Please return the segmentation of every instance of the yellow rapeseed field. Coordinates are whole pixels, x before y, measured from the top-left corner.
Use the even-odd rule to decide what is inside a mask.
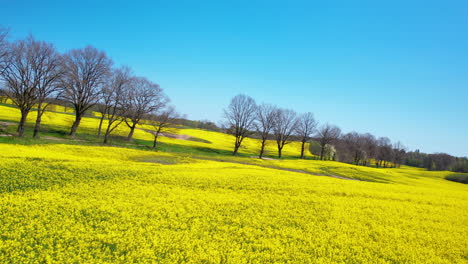
[[[451,172],[433,172],[407,167],[396,169],[381,169],[361,167],[330,161],[298,160],[290,158],[282,160],[261,160],[250,158],[256,151],[256,141],[250,139],[243,150],[244,157],[218,157],[225,162],[210,160],[198,155],[146,151],[119,147],[48,143],[44,144],[20,144],[0,143],[0,263],[293,263],[468,263],[468,189],[466,185],[448,181],[443,178]],[[185,147],[207,147],[224,150],[231,150],[230,137],[219,133],[190,129],[181,129],[177,132],[203,139],[211,143],[164,138],[164,142]],[[48,112],[43,123],[67,130],[72,115]],[[15,121],[18,114],[16,109],[0,105],[0,120]],[[97,119],[85,118],[81,132],[95,131]],[[151,140],[151,135],[138,129],[135,138]],[[287,151],[289,157],[296,155],[298,144],[291,144]],[[340,176],[364,181],[345,180],[329,176]],[[126,134],[126,130],[123,126],[119,133]],[[292,172],[284,169],[295,169],[301,172]],[[302,172],[329,175],[319,176]]]

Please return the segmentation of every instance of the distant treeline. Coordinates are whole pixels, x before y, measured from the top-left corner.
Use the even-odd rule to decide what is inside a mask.
[[[451,155],[444,153],[438,153],[430,154],[422,153],[418,150],[406,153],[405,156],[405,165],[423,168],[430,170],[450,170],[456,172],[468,173],[468,157],[455,157]]]
[[[190,128],[194,128],[212,131],[217,132],[221,132],[224,130],[223,129],[217,126],[214,122],[207,120],[190,120],[182,118],[178,118],[180,119],[175,120],[175,124],[181,125]]]
[[[302,143],[300,157],[305,158],[304,150],[305,144],[309,143],[309,151],[321,160],[334,160],[362,166],[389,167],[398,167],[406,165],[424,168],[431,170],[451,170],[459,172],[467,172],[467,158],[458,158],[445,154],[425,154],[418,151],[410,152],[399,142],[392,143],[388,137],[376,137],[369,133],[359,133],[355,132],[343,133],[339,127],[326,123],[319,126],[312,113],[297,114],[294,110],[281,108],[268,104],[257,104],[253,98],[243,94],[233,97],[228,107],[224,110],[225,124],[225,131],[235,136],[234,150],[232,154],[236,155],[245,137],[260,139],[259,157],[264,156],[264,150],[267,140],[273,140],[276,144],[278,151],[278,155],[280,159],[283,146],[293,141],[298,141]]]

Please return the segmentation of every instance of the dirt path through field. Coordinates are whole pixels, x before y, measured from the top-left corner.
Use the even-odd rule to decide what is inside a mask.
[[[6,127],[14,125],[18,125],[16,123],[10,122],[0,121],[0,126],[5,126]]]
[[[159,136],[161,136],[171,138],[183,140],[189,140],[190,136],[186,135],[173,134],[167,133],[160,133]],[[156,132],[154,131],[140,128],[136,128],[151,134],[154,135],[155,135]]]
[[[0,136],[3,137],[8,137],[13,136],[13,135],[6,133],[1,133],[6,131],[3,130],[5,130],[10,126],[18,125],[16,123],[1,121],[0,122]]]

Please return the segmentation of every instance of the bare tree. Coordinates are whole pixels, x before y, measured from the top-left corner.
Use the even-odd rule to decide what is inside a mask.
[[[365,151],[367,155],[367,159],[364,164],[364,166],[366,166],[370,163],[371,159],[374,159],[375,160],[377,149],[377,142],[376,137],[369,133],[367,133],[362,136],[364,136],[363,141],[364,139],[364,151]]]
[[[385,137],[380,137],[377,142],[378,147],[378,151],[376,157],[376,166],[378,167],[382,167],[386,168],[388,164],[392,159],[393,151],[391,142],[389,138]]]
[[[403,162],[404,157],[406,153],[406,149],[400,141],[397,141],[393,146],[393,161],[394,167],[400,167]]]
[[[329,145],[339,138],[340,134],[341,134],[341,130],[336,126],[328,124],[324,124],[318,131],[316,135],[321,148],[320,157],[321,160],[323,160],[325,152],[327,145]]]
[[[88,46],[83,49],[78,49],[72,50],[64,55],[64,61],[63,65],[65,74],[61,81],[64,89],[63,98],[73,105],[75,112],[75,120],[71,128],[70,135],[75,136],[78,127],[85,112],[97,103],[101,89],[109,73],[112,62],[106,55],[105,53],[91,46]]]
[[[365,151],[365,142],[364,135],[362,135],[356,132],[351,132],[342,136],[342,140],[345,145],[345,149],[348,153],[350,157],[349,158],[348,162],[352,163],[356,165],[363,165],[365,160],[367,159],[367,154]]]
[[[278,149],[278,157],[281,158],[282,156],[282,150],[285,145],[291,142],[292,137],[297,125],[297,121],[296,117],[297,115],[295,111],[288,109],[277,109],[275,112],[275,116],[273,130],[277,145]]]
[[[97,103],[97,110],[101,115],[98,130],[97,136],[100,137],[102,132],[102,127],[104,120],[107,116],[111,110],[116,110],[122,108],[123,101],[121,100],[129,90],[128,86],[131,81],[132,77],[131,68],[124,66],[117,69],[111,70],[111,73],[106,80],[105,84],[101,86],[101,91],[99,95],[99,100]],[[112,112],[110,116],[113,116]]]
[[[145,115],[156,112],[167,103],[167,99],[159,85],[152,82],[143,77],[139,77],[133,79],[131,83],[131,89],[127,94],[125,100],[126,113],[125,116],[125,122],[130,129],[130,131],[127,137],[127,141],[131,141],[136,127],[140,122]]]
[[[300,138],[302,144],[301,145],[301,159],[304,159],[305,146],[306,142],[310,140],[312,135],[315,131],[317,125],[317,121],[315,119],[313,114],[309,112],[299,116],[297,120],[296,133]]]
[[[38,80],[36,88],[37,115],[33,135],[33,137],[38,137],[39,134],[42,117],[51,100],[57,99],[60,94],[60,80],[63,75],[62,58],[53,45],[49,43],[35,41],[32,43],[33,47],[33,52],[36,53],[38,58],[36,66],[38,73]]]
[[[275,106],[267,104],[263,104],[257,107],[256,116],[256,121],[255,125],[258,133],[261,139],[261,147],[259,155],[260,160],[263,157],[266,144],[274,125],[276,110],[277,110]]]
[[[127,67],[123,67],[113,71],[110,79],[108,84],[103,88],[102,93],[103,102],[105,105],[104,111],[100,113],[102,114],[101,121],[99,125],[99,130],[101,130],[103,118],[107,118],[107,123],[103,143],[108,143],[109,138],[111,134],[125,119],[126,108],[125,105],[125,98],[130,90],[131,88],[131,80],[132,82],[131,70]]]
[[[106,80],[106,85],[102,86],[101,92],[99,95],[99,99],[97,103],[97,110],[101,115],[98,127],[97,135],[98,139],[101,135],[102,131],[102,126],[106,117],[106,115],[111,107],[113,103],[113,101],[115,94],[112,77],[110,79]]]
[[[227,121],[228,125],[228,132],[235,137],[235,141],[233,155],[237,155],[239,149],[244,139],[251,133],[254,128],[254,124],[257,106],[253,98],[242,94],[232,97],[230,104],[224,111],[224,116]]]
[[[47,87],[47,84],[43,84],[48,82],[50,77],[43,72],[46,68],[44,61],[48,60],[46,51],[50,48],[47,44],[35,41],[30,35],[27,39],[18,41],[7,46],[7,65],[0,74],[5,83],[6,89],[5,93],[13,102],[20,109],[21,117],[17,131],[21,138],[24,134],[24,128],[27,117],[31,109],[37,101],[38,93],[38,87]]]
[[[167,107],[165,110],[149,119],[150,124],[154,129],[153,136],[154,134],[153,148],[156,149],[158,140],[158,136],[163,133],[168,133],[171,131],[172,127],[171,127],[180,117],[180,116],[177,112],[174,107]]]

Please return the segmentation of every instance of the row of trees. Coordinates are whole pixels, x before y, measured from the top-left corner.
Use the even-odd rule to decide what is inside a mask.
[[[325,123],[320,128],[312,113],[298,114],[290,109],[284,109],[268,104],[257,105],[253,98],[242,94],[234,97],[224,112],[227,131],[235,137],[234,149],[233,154],[237,155],[238,151],[246,137],[256,137],[260,139],[259,158],[263,157],[268,139],[276,142],[279,158],[281,158],[284,146],[293,141],[301,141],[301,148],[300,157],[304,159],[306,143],[311,142],[310,151],[322,160],[331,159],[366,166],[372,163],[381,167],[398,166],[403,163],[405,149],[400,143],[392,144],[388,137],[378,138],[368,133],[363,135],[355,132],[342,134],[339,127]]]
[[[285,145],[293,141],[297,135],[302,143],[301,159],[305,157],[305,143],[310,139],[312,134],[315,130],[317,124],[312,113],[308,113],[301,115],[297,115],[297,113],[289,109],[282,109],[272,105],[267,104],[257,105],[254,99],[245,95],[236,95],[231,101],[229,105],[224,111],[224,115],[227,122],[227,132],[233,135],[235,139],[233,155],[237,155],[240,148],[245,138],[257,133],[261,142],[259,157],[263,157],[267,140],[273,138],[276,142],[278,150],[278,157],[281,158],[283,149]]]
[[[0,30],[0,78],[3,82],[3,88],[1,92],[10,99],[20,109],[21,117],[17,130],[18,136],[23,137],[26,118],[35,106],[37,114],[33,137],[38,137],[42,117],[50,102],[60,99],[73,107],[75,118],[70,130],[70,135],[75,136],[81,121],[87,111],[94,107],[101,115],[98,131],[98,136],[104,131],[104,143],[107,143],[111,134],[120,124],[125,123],[130,130],[127,139],[131,141],[136,127],[144,119],[150,119],[156,128],[155,141],[155,147],[158,134],[167,126],[167,121],[177,118],[178,114],[172,107],[168,107],[169,100],[159,85],[143,77],[135,76],[129,67],[113,68],[113,61],[102,51],[90,46],[80,49],[74,49],[61,55],[51,43],[35,40],[31,35],[25,39],[12,42],[7,41],[7,30]]]

